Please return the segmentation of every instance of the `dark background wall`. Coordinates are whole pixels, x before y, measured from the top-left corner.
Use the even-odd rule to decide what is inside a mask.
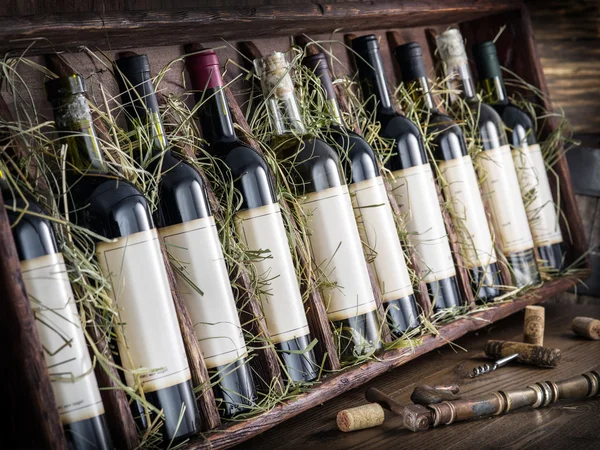
[[[531,14],[542,64],[552,98],[556,107],[563,109],[575,132],[585,148],[585,152],[573,151],[573,160],[594,153],[597,171],[592,170],[586,160],[580,165],[588,170],[586,175],[575,172],[578,203],[593,253],[592,258],[597,268],[600,263],[600,199],[597,193],[585,188],[600,177],[600,149],[600,136],[600,0],[525,0]],[[142,10],[175,9],[197,7],[249,7],[265,5],[281,6],[305,3],[333,3],[337,1],[325,0],[320,2],[307,0],[99,0],[5,0],[0,3],[0,17],[87,12],[99,12],[121,10]],[[591,289],[583,290],[584,294],[566,293],[554,301],[580,303],[600,300],[600,271],[596,272],[590,283]],[[340,2],[352,2],[358,0],[340,0]],[[588,158],[593,164],[594,158]]]

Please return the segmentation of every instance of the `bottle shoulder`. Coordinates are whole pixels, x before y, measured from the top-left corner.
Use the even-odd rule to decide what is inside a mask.
[[[28,260],[47,255],[57,253],[58,249],[55,239],[54,231],[51,222],[42,216],[47,216],[47,212],[33,201],[20,198],[14,198],[7,192],[3,192],[6,206],[26,211],[24,213],[7,209],[7,214],[20,261]]]
[[[380,176],[377,157],[374,151],[364,138],[355,132],[338,127],[332,128],[327,135],[332,139],[332,147],[338,152],[345,174],[347,183],[354,183]]]
[[[147,199],[133,184],[121,178],[107,175],[87,175],[74,181],[72,188],[74,205],[73,220],[78,224],[88,228],[97,234],[110,239],[118,238],[142,231],[147,231],[154,227]]]
[[[428,120],[426,133],[432,137],[433,145],[430,146],[435,160],[449,160],[459,158],[468,154],[464,136],[462,129],[450,116],[439,113],[433,113]]]

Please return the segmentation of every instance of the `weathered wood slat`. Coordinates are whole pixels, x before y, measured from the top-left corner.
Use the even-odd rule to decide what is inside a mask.
[[[112,11],[104,13],[85,12],[56,15],[37,15],[4,19],[0,34],[0,51],[26,49],[33,40],[39,39],[31,51],[38,52],[68,48],[76,48],[82,45],[107,49],[182,44],[189,42],[190,37],[200,33],[204,41],[224,39],[237,40],[242,32],[244,38],[321,32],[342,27],[355,30],[374,28],[390,28],[452,22],[480,17],[497,12],[513,10],[519,7],[520,0],[477,1],[473,0],[409,0],[401,2],[380,2],[320,4],[303,4],[287,6],[265,6],[234,8],[209,8],[145,11]]]

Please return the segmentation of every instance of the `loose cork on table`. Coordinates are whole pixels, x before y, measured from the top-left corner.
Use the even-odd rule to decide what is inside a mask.
[[[530,305],[525,308],[524,329],[524,342],[530,344],[541,346],[543,347],[545,323],[545,310],[543,306],[534,305]]]
[[[336,420],[338,427],[341,431],[346,432],[370,428],[380,425],[384,422],[385,415],[382,407],[377,402],[339,411],[337,415]]]
[[[600,320],[588,317],[580,317],[582,316],[573,318],[571,326],[573,332],[578,335],[589,339],[596,340],[600,340]]]

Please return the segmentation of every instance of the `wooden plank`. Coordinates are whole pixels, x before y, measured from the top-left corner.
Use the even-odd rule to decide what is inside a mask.
[[[200,438],[191,440],[184,449],[203,450],[216,447],[222,449],[229,448],[263,432],[311,408],[365,383],[389,370],[454,341],[469,332],[474,331],[508,316],[524,308],[528,305],[538,303],[549,296],[564,291],[579,281],[575,277],[569,277],[546,283],[538,289],[529,292],[513,302],[500,304],[496,307],[453,322],[440,328],[436,336],[430,335],[424,337],[421,345],[411,349],[407,348],[386,352],[379,361],[370,361],[359,366],[347,369],[332,376],[325,376],[318,387],[248,421],[238,423],[209,435],[208,439]]]
[[[239,39],[241,31],[245,39],[263,36],[290,35],[332,31],[336,28],[359,30],[443,23],[476,18],[493,13],[517,9],[523,3],[519,0],[476,1],[472,0],[449,0],[442,2],[434,0],[407,0],[402,2],[380,2],[319,4],[300,4],[287,7],[273,6],[180,9],[147,11],[110,11],[101,13],[87,12],[64,14],[34,15],[4,19],[0,34],[0,51],[26,49],[34,40],[38,40],[31,51],[40,52],[68,48],[76,48],[83,44],[91,48],[110,49],[114,47],[125,48],[181,44],[189,42],[190,37],[200,33],[204,41],[224,39]]]

